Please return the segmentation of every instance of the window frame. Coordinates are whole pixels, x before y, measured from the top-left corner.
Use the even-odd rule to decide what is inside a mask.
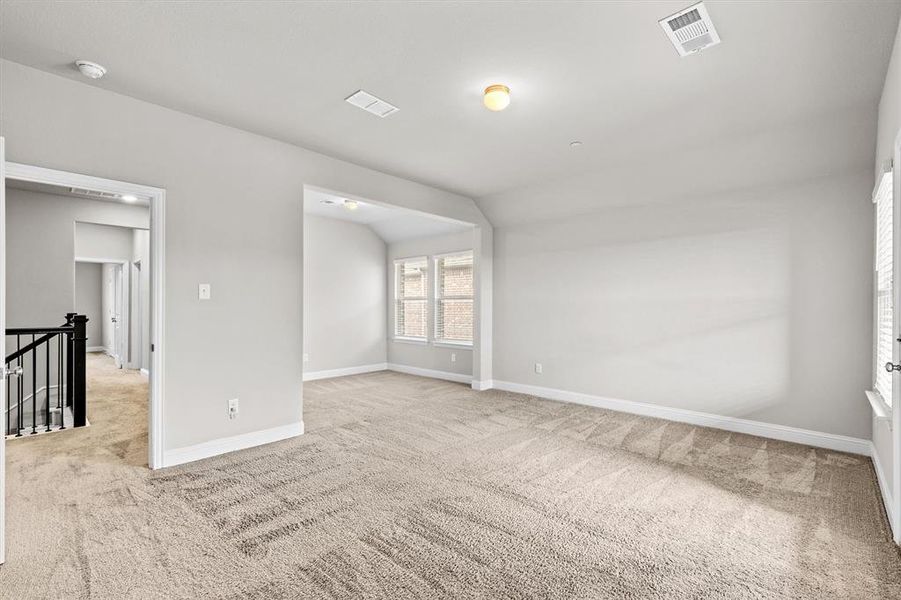
[[[893,264],[895,260],[894,251],[896,246],[895,239],[899,232],[895,230],[896,216],[894,212],[894,173],[891,169],[882,173],[877,182],[873,193],[872,200],[874,207],[874,239],[873,272],[874,276],[872,293],[873,313],[873,333],[872,350],[873,354],[872,391],[867,391],[867,396],[877,416],[889,416],[893,409],[893,397],[885,398],[877,385],[877,378],[885,371],[885,362],[893,362],[893,357],[889,356],[887,361],[879,357],[880,341],[880,315],[879,306],[880,296],[887,296],[892,304],[892,332],[890,336],[890,348],[894,348],[895,341],[894,312],[895,314],[894,302],[897,295],[897,282],[892,281],[892,287],[887,294],[880,294],[879,283],[879,231],[880,223],[879,202],[881,195],[886,193],[887,186],[887,200],[890,204],[892,217],[888,220],[891,227],[892,238],[889,249],[892,254]],[[890,380],[894,388],[894,376],[890,374]],[[894,272],[894,263],[892,268]]]
[[[431,255],[431,266],[434,275],[431,289],[433,296],[432,304],[434,307],[432,321],[432,345],[438,347],[463,348],[472,348],[475,336],[475,306],[476,272],[475,253],[474,248],[454,251]],[[464,341],[441,339],[437,338],[438,327],[439,301],[446,299],[455,300],[470,300],[472,304],[472,314],[473,324],[470,341]],[[464,296],[453,295],[443,297],[439,295],[439,273],[438,261],[446,257],[468,256],[472,262],[472,295]]]
[[[392,331],[392,340],[400,342],[419,344],[427,344],[430,338],[429,323],[430,302],[429,293],[429,280],[431,277],[430,256],[426,255],[414,256],[393,259],[394,268],[394,293],[394,319]],[[401,277],[399,277],[398,267],[406,263],[412,263],[415,262],[424,262],[426,279],[425,292],[425,296],[405,297],[404,300],[423,300],[425,303],[425,335],[421,337],[419,336],[406,336],[397,334],[398,326],[398,315],[399,289]]]

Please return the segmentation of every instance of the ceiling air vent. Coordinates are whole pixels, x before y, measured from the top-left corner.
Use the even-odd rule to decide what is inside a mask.
[[[345,99],[349,103],[355,106],[382,118],[386,117],[398,111],[398,108],[385,101],[378,98],[371,94],[362,90],[359,90]]]
[[[720,38],[703,3],[702,1],[659,21],[659,23],[675,47],[680,56],[686,56],[700,51],[706,48],[720,43]]]
[[[122,198],[120,194],[99,191],[80,188],[71,187],[69,191],[73,194],[94,198],[113,200],[117,200]]]

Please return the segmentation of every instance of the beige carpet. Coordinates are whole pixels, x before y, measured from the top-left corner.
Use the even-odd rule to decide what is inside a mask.
[[[8,563],[0,569],[0,598],[264,598],[674,598],[901,598],[901,557],[890,541],[870,462],[862,457],[498,392],[475,393],[461,385],[387,372],[309,383],[305,387],[305,437],[151,474],[146,467],[146,383],[139,374],[116,371],[105,358],[91,356],[89,428],[8,442]]]

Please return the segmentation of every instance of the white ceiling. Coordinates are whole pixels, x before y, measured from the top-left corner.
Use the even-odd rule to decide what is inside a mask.
[[[372,230],[388,244],[413,239],[450,234],[473,229],[472,225],[424,215],[400,208],[388,207],[358,200],[358,209],[351,211],[342,206],[343,197],[312,189],[304,189],[304,213],[313,215],[352,222],[368,226]],[[336,203],[331,205],[323,203],[324,200]]]
[[[901,8],[899,1],[825,2],[737,2],[709,0],[706,5],[724,42],[695,57],[679,58],[656,21],[692,2],[507,3],[153,2],[93,3],[4,0],[0,5],[0,57],[87,82],[71,66],[76,58],[96,60],[110,69],[97,86],[320,151],[371,167],[477,198],[642,158],[649,152],[681,152],[684,147],[703,148],[707,140],[730,137],[850,107],[874,114]],[[399,113],[379,119],[342,101],[360,87],[400,107]],[[481,89],[497,81],[511,86],[513,101],[508,111],[492,114],[480,105]],[[572,139],[585,142],[578,152],[568,148]]]

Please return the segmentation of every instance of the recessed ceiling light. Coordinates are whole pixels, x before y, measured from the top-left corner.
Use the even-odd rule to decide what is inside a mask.
[[[106,68],[99,64],[91,61],[81,60],[77,60],[75,63],[81,73],[85,76],[91,79],[101,79],[107,72]]]
[[[134,195],[128,194],[124,195],[122,195],[121,198],[123,201],[131,203],[131,202],[135,202],[139,199]]]
[[[571,148],[576,149],[581,148],[583,144],[581,141],[573,141],[569,144]]]
[[[343,204],[344,208],[350,211],[354,211],[358,209],[359,207],[359,203],[353,200],[350,200],[346,199]]]
[[[484,92],[483,101],[485,107],[492,111],[500,111],[505,109],[510,103],[510,90],[507,86],[500,84],[496,84],[487,87]]]

